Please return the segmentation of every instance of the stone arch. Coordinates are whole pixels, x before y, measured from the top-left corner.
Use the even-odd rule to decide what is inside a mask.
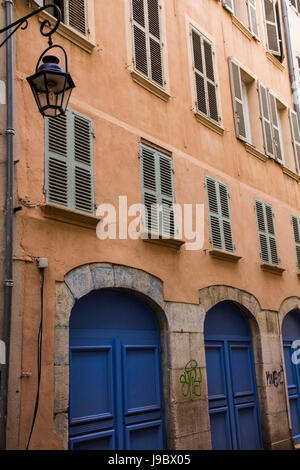
[[[290,311],[294,310],[298,310],[300,314],[300,297],[293,296],[293,297],[286,298],[282,303],[279,310],[278,317],[279,317],[280,335],[281,335],[283,321],[286,316]]]
[[[126,290],[139,297],[149,305],[158,319],[161,333],[163,371],[167,371],[168,355],[168,342],[167,338],[168,324],[167,318],[164,312],[165,306],[162,281],[150,274],[134,268],[106,263],[93,263],[75,268],[66,274],[63,282],[56,282],[55,329],[54,377],[54,428],[63,441],[64,448],[68,448],[68,417],[69,395],[69,323],[71,312],[76,301],[92,291],[106,288]],[[163,379],[164,391],[168,393],[169,383],[168,377],[163,372]],[[169,413],[167,402],[165,404],[166,423]]]

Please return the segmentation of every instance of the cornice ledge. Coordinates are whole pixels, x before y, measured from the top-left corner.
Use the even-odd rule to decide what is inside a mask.
[[[231,252],[227,252],[222,250],[215,249],[211,249],[213,250],[209,250],[209,252],[210,256],[216,259],[227,261],[231,262],[236,263],[242,259],[242,257],[235,254]]]
[[[252,34],[246,26],[234,15],[232,15],[232,22],[250,41],[253,39],[253,35]]]
[[[268,51],[266,51],[266,55],[267,57],[279,70],[284,71],[286,67],[275,57]]]
[[[300,176],[291,170],[283,166],[282,169],[283,173],[285,174],[296,181],[299,182],[300,178]]]
[[[244,142],[244,144],[246,151],[258,159],[264,162],[266,162],[268,159],[268,157],[263,153],[258,150],[252,145],[246,142]]]
[[[134,70],[130,71],[133,81],[156,96],[167,103],[171,96],[164,90],[157,85],[152,82],[147,78],[143,76]]]
[[[194,110],[195,117],[197,121],[205,126],[211,130],[222,136],[224,133],[224,128],[223,128],[219,125],[213,121],[209,118],[199,113],[198,111]]]
[[[269,272],[269,273],[277,275],[282,276],[283,272],[287,270],[281,267],[276,265],[272,265],[267,263],[261,263],[261,269],[265,272]]]
[[[151,243],[157,245],[179,250],[184,243],[185,245],[185,241],[171,237],[171,238],[164,237],[161,235],[156,234],[148,232],[143,232],[141,235],[141,239],[145,242]]]

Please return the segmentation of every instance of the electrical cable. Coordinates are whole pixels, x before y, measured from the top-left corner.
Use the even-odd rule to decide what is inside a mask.
[[[40,268],[40,284],[41,304],[40,306],[41,310],[41,314],[39,330],[38,335],[38,341],[37,364],[37,387],[36,398],[33,416],[30,432],[28,440],[26,447],[26,450],[28,450],[31,438],[35,423],[38,410],[39,403],[40,387],[41,376],[42,354],[42,338],[44,306],[43,304],[44,296],[44,269]]]

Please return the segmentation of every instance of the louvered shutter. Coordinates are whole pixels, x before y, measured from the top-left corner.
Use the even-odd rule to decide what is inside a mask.
[[[87,0],[68,0],[65,4],[66,13],[67,21],[68,25],[72,27],[87,37],[88,32],[87,27]]]
[[[210,240],[213,248],[227,251],[234,252],[235,249],[233,241],[229,202],[229,196],[227,186],[209,177],[206,177],[206,184],[208,207],[210,230]]]
[[[193,67],[195,79],[195,85],[197,101],[197,109],[217,122],[219,121],[216,88],[216,79],[214,67],[214,62],[213,51],[211,43],[203,37],[195,30],[192,28],[191,32],[193,55]]]
[[[280,56],[281,54],[280,49],[278,28],[276,14],[275,4],[274,0],[263,0],[265,16],[265,20],[267,40],[267,46],[270,52],[275,55]]]
[[[176,226],[174,206],[173,167],[171,158],[141,143],[140,149],[142,188],[143,203],[144,205],[144,226],[148,232],[162,235],[166,237],[175,237],[176,233]]]
[[[250,30],[255,38],[259,39],[259,32],[257,16],[256,4],[256,0],[248,0],[248,8],[249,22],[249,26]]]
[[[225,8],[232,13],[234,13],[234,9],[235,5],[234,4],[235,0],[222,0],[222,3],[224,7]],[[239,1],[241,0],[236,0]]]
[[[274,152],[272,134],[272,127],[270,107],[268,96],[268,91],[262,83],[258,81],[258,89],[260,105],[261,117],[262,126],[264,139],[265,149],[266,154],[274,159]]]
[[[294,236],[296,253],[297,265],[299,272],[300,270],[300,219],[294,216],[292,216],[292,221]]]
[[[291,130],[295,156],[297,172],[300,174],[300,128],[298,118],[296,112],[290,109],[289,114]]]
[[[136,69],[161,86],[164,86],[163,77],[162,48],[160,25],[160,8],[158,0],[132,0],[132,18],[133,30],[134,52],[134,61]]]
[[[274,153],[275,159],[281,163],[283,163],[283,151],[281,137],[281,130],[279,117],[277,108],[276,99],[273,93],[269,92],[268,91],[268,95],[270,106],[272,126],[273,142]]]
[[[261,258],[264,263],[279,265],[280,261],[278,256],[277,243],[276,239],[272,208],[271,206],[260,201],[255,201],[257,221],[259,241],[260,247]]]
[[[233,60],[229,58],[229,63],[231,83],[231,87],[233,106],[235,124],[236,134],[238,138],[244,141],[247,141],[247,135],[245,121],[245,112],[243,103],[242,88],[242,84],[239,64]]]

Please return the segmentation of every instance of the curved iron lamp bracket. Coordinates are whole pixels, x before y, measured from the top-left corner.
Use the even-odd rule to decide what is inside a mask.
[[[32,17],[41,12],[49,8],[53,8],[57,13],[57,17],[55,25],[52,27],[51,21],[47,19],[42,22],[40,29],[40,33],[45,37],[49,37],[48,41],[50,48],[53,44],[51,35],[58,29],[61,21],[61,10],[57,5],[53,4],[48,4],[50,5],[45,5],[41,7],[33,12],[19,19],[7,26],[0,30],[0,34],[5,32],[14,28],[6,37],[0,44],[1,48],[15,32],[20,28],[23,30],[27,29],[28,25],[28,20]],[[51,31],[45,32],[45,28],[46,26],[50,28]]]
[[[63,51],[65,59],[65,71],[68,72],[68,64],[67,55],[65,50],[62,46],[58,45],[53,45],[51,44],[40,56],[37,63],[36,68],[35,74],[36,72],[37,74],[40,62],[43,57],[50,49],[57,48],[61,49]]]

